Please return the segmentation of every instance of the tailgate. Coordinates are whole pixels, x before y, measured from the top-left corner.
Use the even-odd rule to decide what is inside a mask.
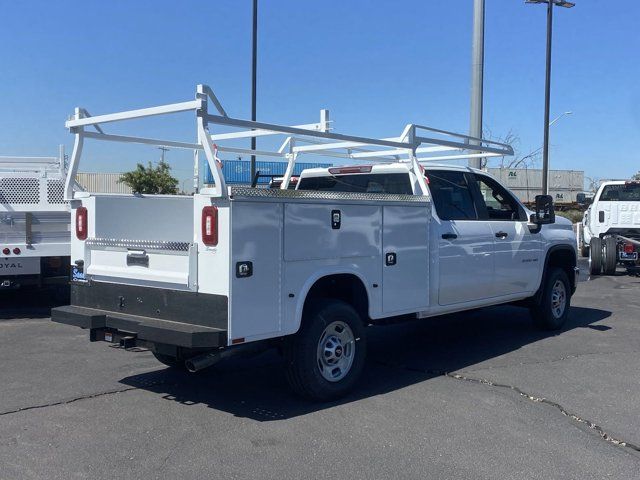
[[[103,282],[162,287],[180,290],[195,290],[197,286],[197,245],[194,241],[193,198],[184,196],[145,196],[137,195],[115,196],[106,195],[84,198],[82,203],[87,219],[87,238],[80,242],[75,234],[72,262],[78,265],[76,251],[83,259],[81,275],[74,275],[75,279],[89,279]],[[77,242],[81,248],[75,248]]]

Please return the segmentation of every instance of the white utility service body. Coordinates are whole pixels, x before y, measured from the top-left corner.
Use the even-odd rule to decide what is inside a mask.
[[[640,181],[629,181],[620,180],[602,182],[597,191],[579,226],[579,247],[583,256],[589,256],[589,266],[591,274],[613,274],[618,263],[635,270],[640,264],[639,260],[640,244]]]
[[[26,285],[67,284],[69,275],[70,235],[70,214],[68,202],[64,201],[64,190],[66,175],[63,150],[60,146],[60,157],[18,157],[0,156],[0,289],[15,289]]]
[[[484,173],[461,167],[433,166],[435,160],[513,154],[508,145],[410,124],[399,137],[376,139],[329,133],[327,112],[323,110],[320,123],[291,127],[229,118],[209,87],[199,85],[195,101],[93,117],[80,108],[67,124],[76,138],[66,187],[76,224],[70,253],[73,271],[71,305],[52,310],[52,320],[89,329],[93,340],[117,341],[123,346],[148,346],[161,362],[198,371],[231,353],[269,345],[282,347],[289,360],[291,383],[298,392],[322,400],[343,394],[357,378],[365,351],[363,327],[378,320],[403,316],[422,317],[529,299],[535,308],[554,294],[557,317],[544,310],[542,324],[555,329],[565,320],[575,286],[575,240],[569,223],[553,223],[553,209],[548,199],[533,216],[507,191]],[[77,168],[85,138],[149,144],[204,151],[216,184],[192,196],[112,195],[78,192],[71,198],[70,186]],[[106,134],[99,126],[107,122],[188,110],[196,111],[198,143],[190,143]],[[216,152],[226,152],[279,157],[289,162],[280,189],[226,187]],[[374,162],[367,166],[349,166],[303,171],[295,191],[288,189],[296,158],[303,153]],[[220,141],[279,134],[287,136],[278,152],[250,150],[224,145]],[[248,130],[212,134],[208,127],[213,124]],[[440,215],[430,190],[440,181],[436,203],[447,197]],[[547,293],[545,279],[552,272],[561,279]],[[338,187],[324,188],[323,178],[338,181]],[[467,209],[465,220],[457,216],[458,202]],[[368,183],[360,189],[346,183],[365,179]],[[217,107],[219,115],[207,113],[208,100]],[[315,333],[314,314],[325,330]],[[302,347],[313,335],[313,348]],[[96,133],[83,130],[89,125],[99,128]],[[496,198],[481,198],[494,191]]]

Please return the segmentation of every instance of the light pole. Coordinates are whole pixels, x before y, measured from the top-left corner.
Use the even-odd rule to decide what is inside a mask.
[[[556,122],[564,116],[566,115],[570,115],[574,112],[570,111],[566,111],[559,115],[549,123],[549,127],[550,127]]]
[[[474,0],[473,21],[472,50],[471,100],[470,117],[470,137],[482,138],[483,102],[483,77],[484,55],[484,20],[485,0]],[[482,158],[472,158],[468,160],[469,166],[480,169]],[[478,142],[472,140],[471,144],[477,144]]]
[[[514,168],[515,168],[526,160],[533,157],[539,153],[543,148],[544,147],[539,147],[525,156],[520,159],[513,167]],[[574,113],[571,111],[566,111],[559,115],[550,122],[549,122],[548,126],[550,127],[559,120],[566,115],[571,115]]]
[[[553,10],[554,6],[570,8],[576,5],[574,3],[563,0],[526,0],[525,3],[547,3],[547,21],[546,44],[546,64],[545,87],[544,133],[543,152],[543,168],[542,189],[544,195],[548,195],[548,176],[549,164],[548,160],[549,146],[550,87],[551,71],[552,32]]]
[[[257,26],[258,4],[258,0],[253,0],[253,10],[252,33],[252,67],[251,100],[251,120],[256,121],[256,97],[257,75]],[[251,180],[254,178],[256,171],[256,156],[251,154],[250,167]],[[256,150],[256,137],[251,137],[251,149]]]

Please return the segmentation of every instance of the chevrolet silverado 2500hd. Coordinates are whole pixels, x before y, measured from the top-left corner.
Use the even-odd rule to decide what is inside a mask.
[[[610,275],[615,273],[617,265],[621,264],[629,270],[633,270],[637,272],[640,266],[639,258],[640,246],[640,181],[605,181],[600,185],[592,203],[585,213],[582,224],[578,227],[582,229],[580,250],[582,255],[589,257],[589,266],[590,274],[595,275],[603,274]]]
[[[106,341],[126,347],[148,347],[161,363],[195,372],[228,356],[278,346],[285,356],[290,384],[301,395],[318,400],[333,399],[351,390],[363,367],[366,351],[367,326],[390,318],[427,317],[515,301],[529,306],[535,323],[546,329],[559,329],[567,317],[576,283],[576,240],[568,221],[555,221],[551,198],[539,196],[535,212],[527,211],[514,195],[484,172],[462,167],[435,165],[436,160],[513,154],[508,145],[411,124],[397,137],[376,139],[329,132],[328,112],[323,111],[320,122],[290,127],[229,117],[209,87],[199,86],[194,101],[91,117],[81,108],[67,124],[76,139],[66,191],[73,210],[74,228],[71,251],[72,305],[53,309],[51,320],[88,329],[91,341]],[[127,142],[203,150],[216,184],[192,196],[71,194],[70,185],[86,139]],[[123,120],[183,111],[196,112],[197,143],[110,134],[85,128]],[[269,155],[289,162],[279,190],[226,186],[217,153]],[[288,189],[296,159],[304,153],[335,157],[359,164],[303,171],[294,190]],[[250,151],[233,145],[235,139],[269,135],[286,136],[278,151]],[[227,131],[212,132],[214,125]],[[212,103],[218,113],[208,112]]]

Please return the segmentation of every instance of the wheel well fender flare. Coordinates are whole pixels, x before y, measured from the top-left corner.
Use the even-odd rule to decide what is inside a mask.
[[[293,329],[292,333],[297,332],[301,325],[303,312],[309,293],[316,284],[320,281],[327,278],[340,275],[349,275],[355,277],[361,284],[367,297],[367,308],[370,308],[371,302],[371,295],[367,286],[367,282],[362,273],[352,269],[338,268],[327,268],[316,272],[307,278],[299,292],[298,299],[296,303]]]
[[[542,294],[542,292],[545,280],[550,267],[551,259],[559,253],[570,254],[569,257],[573,261],[570,261],[569,268],[565,268],[568,276],[571,287],[572,293],[575,292],[577,284],[573,270],[577,265],[577,253],[575,247],[572,245],[567,244],[565,245],[556,245],[552,246],[547,250],[543,267],[540,286],[535,295],[536,299],[539,299]]]

